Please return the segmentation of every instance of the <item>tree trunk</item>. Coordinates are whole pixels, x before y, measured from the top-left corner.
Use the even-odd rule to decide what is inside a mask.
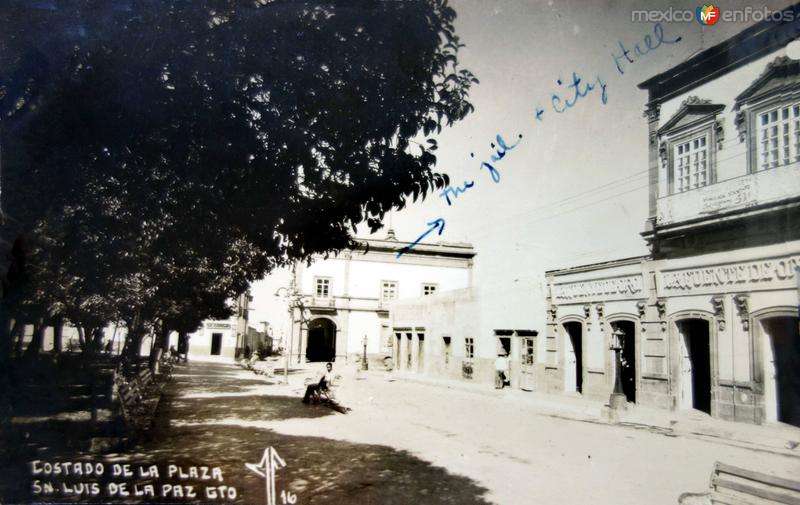
[[[178,354],[183,356],[184,362],[188,362],[188,347],[189,345],[187,332],[181,330],[178,337]]]
[[[145,335],[144,326],[139,325],[134,327],[127,333],[123,353],[127,361],[135,364],[137,371],[138,369],[138,359],[140,352],[142,342]]]
[[[149,360],[149,368],[154,373],[158,373],[158,362],[162,354],[168,347],[170,329],[162,322],[156,335],[156,341],[154,347],[152,345]]]
[[[5,369],[5,363],[7,363],[11,356],[11,352],[13,348],[13,336],[16,330],[17,321],[7,314],[5,306],[0,305],[0,334],[0,365],[1,369]]]
[[[57,354],[61,353],[63,349],[63,329],[64,323],[63,319],[59,318],[54,322],[53,331],[53,352]]]
[[[162,328],[163,336],[163,337],[160,342],[161,348],[163,352],[167,352],[169,350],[170,336],[171,331],[168,327],[166,328]]]
[[[44,335],[46,328],[42,320],[39,320],[34,323],[32,338],[25,352],[25,357],[33,357],[39,354],[42,348],[43,344]]]
[[[92,354],[96,354],[100,352],[102,346],[102,342],[104,335],[104,327],[98,327],[93,329],[92,334],[91,344]]]
[[[15,342],[14,347],[14,356],[19,358],[22,354],[25,329],[26,325],[24,320],[15,320],[15,327],[12,333],[12,338]]]
[[[83,326],[82,325],[78,325],[77,327],[79,340],[79,345],[82,351],[85,351],[86,347],[86,334]]]

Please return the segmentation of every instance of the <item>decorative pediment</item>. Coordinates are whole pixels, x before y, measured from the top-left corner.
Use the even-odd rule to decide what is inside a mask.
[[[716,115],[724,109],[725,105],[712,103],[710,100],[704,100],[694,96],[689,96],[681,105],[676,113],[659,129],[658,134],[662,135],[666,133],[679,130],[705,120]]]
[[[738,110],[743,104],[756,100],[775,93],[780,93],[800,89],[800,61],[796,61],[791,59],[786,56],[780,56],[768,65],[762,73],[752,84],[736,97],[734,110]]]
[[[778,96],[786,101],[795,100],[800,93],[800,61],[796,61],[784,56],[780,56],[767,65],[764,71],[752,84],[736,97],[734,109],[736,116],[734,120],[741,141],[745,141],[747,134],[747,105],[754,102],[759,102],[763,99]]]

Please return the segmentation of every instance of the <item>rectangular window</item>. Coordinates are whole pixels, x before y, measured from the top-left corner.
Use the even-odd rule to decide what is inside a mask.
[[[474,358],[474,337],[465,337],[465,359],[470,360]]]
[[[533,338],[522,338],[522,350],[521,354],[520,359],[522,365],[533,365],[535,362],[535,342]]]
[[[675,192],[678,193],[704,186],[709,184],[709,178],[708,161],[709,155],[707,133],[691,139],[687,141],[681,141],[673,146],[673,176]]]
[[[329,278],[315,278],[315,298],[325,299],[330,297],[330,284],[331,282]]]
[[[387,302],[393,300],[397,298],[397,282],[393,281],[382,281],[381,294],[381,302]]]
[[[796,161],[800,161],[800,105],[788,105],[759,114],[758,127],[757,166],[759,170],[763,170],[789,164]]]
[[[423,284],[423,293],[422,291],[423,296],[427,296],[432,295],[436,293],[439,287],[435,284]]]

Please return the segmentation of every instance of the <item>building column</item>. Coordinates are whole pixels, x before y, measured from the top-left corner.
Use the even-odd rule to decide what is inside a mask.
[[[654,229],[657,212],[657,204],[659,187],[660,153],[660,149],[658,139],[658,132],[660,113],[660,103],[648,103],[644,114],[648,122],[648,180],[649,184],[648,207],[648,216],[645,226],[645,232],[649,232]],[[657,253],[657,240],[654,236],[650,245],[651,253]]]
[[[418,358],[419,352],[419,335],[418,331],[414,331],[412,335],[411,345],[411,349],[412,363],[411,370],[415,372],[419,372],[419,362]]]
[[[409,333],[402,333],[401,337],[400,356],[400,363],[398,367],[401,370],[406,371],[410,371],[408,367],[408,355],[410,342],[408,337]]]
[[[340,317],[337,318],[338,322],[335,338],[335,356],[337,360],[341,359],[347,364],[347,359],[349,335],[349,321],[351,310],[346,310],[341,312],[340,313]]]

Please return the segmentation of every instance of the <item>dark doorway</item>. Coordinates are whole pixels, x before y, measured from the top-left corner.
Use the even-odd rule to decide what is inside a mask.
[[[798,327],[799,321],[797,317],[772,317],[762,321],[763,328],[769,337],[769,343],[772,353],[772,365],[765,375],[765,381],[774,380],[775,398],[776,405],[769,406],[777,409],[777,420],[800,427],[800,334]]]
[[[582,368],[582,324],[578,322],[568,322],[563,325],[566,335],[564,343],[565,352],[564,361],[565,387],[565,392],[582,392],[583,371]]]
[[[211,346],[210,355],[221,355],[222,339],[222,333],[212,333]]]
[[[498,355],[502,352],[504,352],[506,356],[510,356],[511,352],[511,341],[510,337],[498,337],[499,346],[497,351]]]
[[[418,340],[417,365],[417,372],[424,372],[424,348],[425,336],[422,332],[417,334]]]
[[[406,334],[407,339],[406,366],[406,370],[412,370],[412,343],[413,341],[411,332]]]
[[[634,322],[628,321],[617,321],[619,322],[613,323],[614,327],[621,329],[624,333],[624,339],[623,348],[621,352],[621,375],[623,390],[628,402],[635,403],[636,399],[636,326]]]
[[[393,356],[394,365],[394,369],[399,370],[401,363],[401,337],[402,339],[401,333],[395,333],[394,349]]]
[[[310,362],[323,362],[334,361],[335,357],[335,348],[336,326],[332,321],[322,318],[314,319],[309,325],[306,354],[306,360]]]
[[[681,392],[683,396],[682,406],[689,407],[711,414],[711,385],[710,338],[709,323],[701,319],[688,319],[679,322],[678,327],[681,334]]]

